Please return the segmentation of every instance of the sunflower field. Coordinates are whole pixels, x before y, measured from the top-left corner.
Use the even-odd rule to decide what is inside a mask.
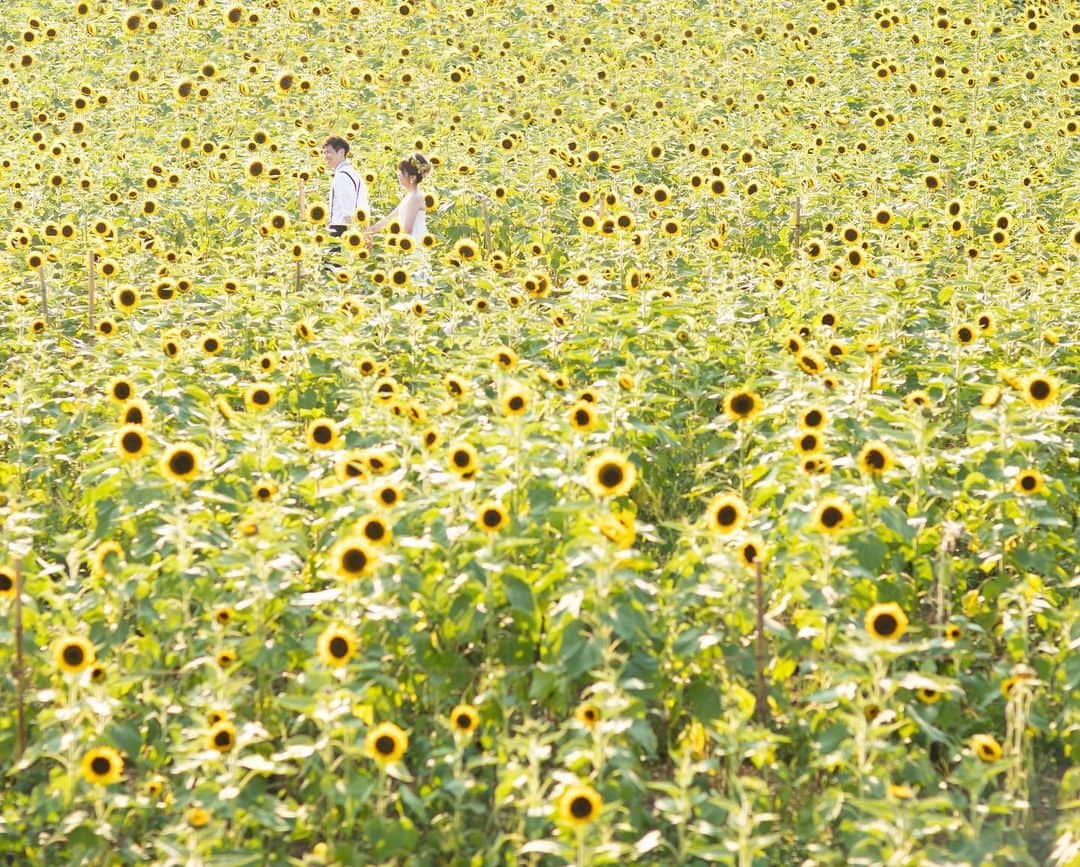
[[[1080,865],[1080,523],[1080,7],[1055,0],[825,0],[570,2],[563,0],[4,0],[2,24],[0,328],[0,865],[818,865]],[[343,135],[372,202],[341,239],[328,237],[323,142]],[[435,167],[424,183],[428,236],[360,231],[397,203],[396,164],[419,150]]]

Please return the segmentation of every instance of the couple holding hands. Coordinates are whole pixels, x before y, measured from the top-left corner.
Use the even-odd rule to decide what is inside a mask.
[[[348,160],[349,143],[341,137],[332,136],[323,144],[322,151],[328,167],[333,173],[329,196],[329,233],[335,237],[342,236],[358,209],[369,213],[369,202],[366,184]],[[404,192],[402,199],[388,215],[365,229],[368,238],[394,221],[398,222],[403,233],[410,235],[419,247],[426,230],[424,195],[417,187],[431,170],[431,163],[418,152],[398,163],[398,181]]]

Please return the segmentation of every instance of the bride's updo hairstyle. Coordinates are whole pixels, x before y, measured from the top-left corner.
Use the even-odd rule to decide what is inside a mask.
[[[430,173],[432,167],[430,162],[421,153],[417,152],[411,156],[401,161],[398,166],[399,171],[403,172],[408,176],[414,178],[418,184]]]

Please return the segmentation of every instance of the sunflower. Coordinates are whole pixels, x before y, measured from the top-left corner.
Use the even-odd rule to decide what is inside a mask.
[[[329,557],[333,572],[339,577],[346,580],[354,580],[369,575],[374,569],[378,561],[378,556],[369,546],[366,540],[358,536],[348,536],[337,541],[332,547],[329,553]]]
[[[574,716],[580,723],[590,729],[592,729],[602,720],[601,712],[598,706],[592,702],[584,702],[577,707]]]
[[[123,425],[134,425],[141,426],[145,425],[149,422],[150,414],[150,407],[144,400],[137,398],[125,403],[121,411],[120,422]]]
[[[586,485],[593,494],[599,497],[618,496],[628,493],[633,486],[636,479],[636,468],[622,453],[612,449],[606,449],[593,457],[588,461],[585,469]]]
[[[752,391],[742,389],[731,392],[725,396],[723,403],[723,410],[728,417],[735,421],[742,421],[751,419],[761,411],[763,407],[760,397]]]
[[[1000,687],[1002,695],[1007,699],[1011,697],[1013,690],[1019,685],[1027,683],[1034,679],[1034,673],[1029,670],[1025,671],[1021,670],[1020,672],[1009,677],[1002,681]]]
[[[103,318],[97,322],[96,328],[99,334],[104,337],[109,337],[116,333],[117,327],[116,322],[109,318]]]
[[[476,518],[477,526],[490,533],[494,533],[504,528],[509,523],[509,516],[504,506],[494,501],[486,501],[477,509]]]
[[[945,697],[945,693],[932,687],[923,686],[916,689],[916,694],[920,702],[927,704],[933,704],[939,702]]]
[[[91,574],[97,577],[102,577],[115,571],[116,567],[123,563],[124,551],[121,545],[113,540],[107,540],[99,544],[94,550],[90,557]]]
[[[866,630],[875,638],[879,640],[897,640],[902,636],[908,625],[908,619],[900,606],[895,603],[882,603],[872,607],[867,611],[864,622]]]
[[[831,495],[824,498],[815,509],[812,521],[813,528],[820,532],[832,534],[840,531],[851,524],[854,520],[854,513],[846,500],[839,496]]]
[[[972,344],[978,336],[978,330],[973,324],[964,322],[956,326],[953,333],[956,340],[960,345],[966,346]]]
[[[436,428],[432,427],[427,429],[421,434],[421,438],[424,448],[431,450],[437,448],[442,442],[442,434]]]
[[[824,408],[816,405],[814,405],[804,410],[800,415],[798,421],[799,427],[804,430],[813,431],[818,431],[826,425],[828,420],[828,414]]]
[[[120,781],[123,770],[123,759],[117,751],[109,747],[99,747],[90,750],[84,755],[81,761],[81,769],[83,776],[88,782],[99,785],[108,785]]]
[[[471,444],[462,442],[452,445],[449,449],[448,462],[451,470],[463,478],[469,477],[476,472],[478,459],[476,450]]]
[[[200,347],[203,353],[208,356],[214,356],[218,354],[222,351],[223,345],[221,338],[215,333],[211,333],[204,336],[200,342]]]
[[[492,357],[496,364],[506,370],[512,370],[516,365],[518,361],[518,356],[513,350],[505,346],[501,346],[494,351]]]
[[[10,567],[4,566],[0,568],[0,598],[14,598],[15,594],[16,580],[16,572]]]
[[[944,637],[949,641],[957,641],[961,639],[963,634],[961,628],[956,624],[951,623],[946,625],[944,632]]]
[[[250,386],[245,390],[244,397],[245,408],[250,412],[256,412],[270,409],[276,401],[276,390],[273,386],[262,384],[255,384]]]
[[[111,298],[113,306],[125,313],[131,313],[138,307],[141,299],[139,292],[132,287],[128,286],[123,286],[114,290]]]
[[[596,428],[598,422],[596,412],[591,404],[579,401],[571,409],[569,416],[569,420],[571,427],[578,431],[587,432]]]
[[[798,357],[798,363],[801,369],[805,372],[812,375],[820,374],[825,368],[825,363],[822,357],[818,353],[811,351],[804,351]]]
[[[921,409],[929,407],[932,401],[928,393],[922,390],[913,390],[905,395],[903,401],[906,408],[913,409]]]
[[[236,652],[230,648],[224,648],[216,654],[215,660],[218,666],[223,670],[227,669],[235,663],[237,658]]]
[[[392,531],[386,519],[378,515],[364,517],[357,525],[357,533],[372,544],[379,545],[388,543],[392,538]]]
[[[170,446],[165,452],[160,461],[159,467],[162,473],[170,480],[176,482],[187,482],[197,476],[200,471],[203,458],[203,452],[199,447],[191,443],[185,442]]]
[[[116,433],[116,447],[121,456],[125,459],[133,459],[143,456],[148,450],[149,446],[148,439],[142,427],[136,424],[125,424]]]
[[[404,755],[408,747],[409,741],[408,735],[393,723],[382,723],[370,729],[365,738],[365,751],[369,757],[383,765],[399,761]]]
[[[226,753],[231,751],[234,747],[236,743],[236,730],[233,724],[226,720],[219,722],[212,727],[207,737],[207,748],[215,750],[221,753]]]
[[[277,369],[279,362],[279,358],[276,353],[268,352],[260,355],[256,361],[256,367],[264,373],[272,373]]]
[[[749,568],[753,568],[759,563],[763,562],[765,558],[764,553],[764,540],[759,536],[755,535],[751,535],[744,538],[738,545],[738,551],[740,560]]]
[[[227,605],[220,605],[215,607],[212,613],[213,620],[220,626],[227,626],[235,617],[235,609]]]
[[[970,746],[981,761],[988,762],[995,761],[1001,758],[1003,754],[1001,746],[993,736],[980,733],[972,736],[970,740]]]
[[[306,428],[305,439],[309,449],[331,449],[337,447],[339,436],[339,429],[336,422],[328,418],[319,418],[311,421]]]
[[[369,468],[363,451],[354,449],[347,452],[338,459],[335,464],[335,475],[341,483],[356,479],[363,479],[369,477]]]
[[[600,533],[618,548],[622,550],[630,547],[636,539],[636,524],[634,515],[631,511],[614,510],[609,514],[602,514],[596,520],[596,526]]]
[[[592,787],[585,785],[574,785],[567,788],[559,799],[557,813],[560,819],[570,825],[577,827],[583,827],[595,819],[601,810],[603,802],[599,794]]]
[[[519,416],[527,412],[530,402],[530,395],[528,390],[515,384],[507,387],[500,397],[500,403],[504,415],[511,416]]]
[[[823,449],[823,440],[815,431],[805,430],[797,434],[794,440],[794,444],[797,451],[802,455],[806,455],[815,454]]]
[[[57,666],[63,673],[79,674],[95,662],[95,653],[93,645],[87,639],[77,636],[65,636],[57,641],[54,647],[54,660]]]
[[[323,663],[331,667],[339,667],[347,664],[355,652],[358,644],[355,634],[347,628],[338,626],[328,626],[319,636],[317,642],[317,652]]]
[[[885,473],[895,465],[895,458],[889,446],[881,440],[874,440],[864,444],[857,457],[857,464],[863,472],[873,475]]]
[[[379,506],[386,508],[391,508],[402,500],[402,493],[400,488],[396,485],[392,483],[388,483],[376,489],[374,497]]]
[[[747,506],[740,496],[733,494],[722,494],[712,499],[706,509],[706,523],[710,530],[722,535],[726,535],[738,530],[745,524],[748,513]]]
[[[1024,397],[1028,404],[1034,408],[1042,408],[1054,402],[1058,398],[1059,387],[1055,379],[1043,373],[1036,373],[1025,378],[1022,383]]]
[[[136,396],[134,384],[129,380],[123,377],[117,377],[110,381],[107,387],[107,392],[111,400],[122,405]]]
[[[186,814],[186,819],[188,823],[192,828],[199,829],[205,827],[209,822],[211,818],[211,814],[205,808],[199,807],[191,807]]]
[[[479,721],[479,715],[477,710],[474,706],[467,704],[459,704],[453,708],[449,716],[451,727],[455,734],[470,735],[478,727]]]
[[[278,491],[278,487],[276,483],[268,479],[256,482],[252,487],[252,494],[253,498],[261,502],[266,502],[272,500],[276,495]]]
[[[1043,478],[1041,474],[1038,470],[1029,468],[1021,471],[1018,475],[1015,484],[1015,489],[1020,493],[1026,495],[1042,494],[1045,490],[1045,486]]]

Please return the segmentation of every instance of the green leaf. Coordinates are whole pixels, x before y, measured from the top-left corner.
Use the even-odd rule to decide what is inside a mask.
[[[530,586],[520,579],[505,573],[502,577],[503,587],[512,610],[531,618],[535,615],[535,605],[533,595]]]

